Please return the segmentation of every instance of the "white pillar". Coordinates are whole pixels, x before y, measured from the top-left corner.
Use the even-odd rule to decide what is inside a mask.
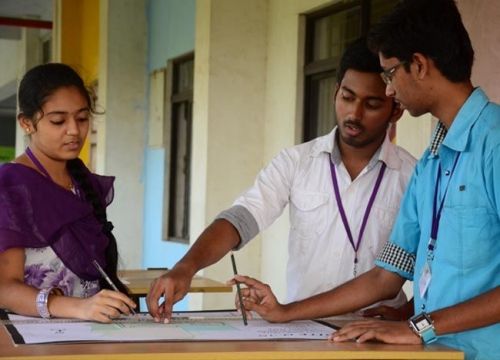
[[[105,112],[98,120],[96,168],[98,173],[116,176],[115,187],[115,198],[108,212],[109,219],[116,226],[114,231],[118,244],[122,268],[140,268],[142,259],[143,209],[143,164],[145,136],[144,132],[147,109],[146,93],[147,83],[147,45],[146,0],[106,0],[100,2],[100,56],[98,84],[99,104]]]

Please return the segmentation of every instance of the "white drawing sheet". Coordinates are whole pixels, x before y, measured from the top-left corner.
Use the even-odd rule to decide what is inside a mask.
[[[76,342],[125,342],[148,341],[203,341],[226,340],[272,340],[327,339],[334,329],[326,325],[313,321],[297,321],[284,324],[273,324],[259,318],[248,320],[248,326],[244,325],[240,315],[236,312],[229,311],[225,312],[198,312],[174,313],[171,324],[155,323],[149,314],[139,314],[122,318],[109,324],[81,321],[73,321],[64,322],[57,319],[46,321],[17,315],[9,314],[10,325],[7,326],[13,340],[17,344],[30,344]]]

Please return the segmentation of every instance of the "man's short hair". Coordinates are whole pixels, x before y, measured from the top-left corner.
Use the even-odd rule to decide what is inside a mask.
[[[362,72],[376,73],[378,74],[382,72],[382,69],[377,55],[371,52],[367,45],[367,41],[366,38],[359,38],[353,42],[347,47],[342,56],[339,65],[337,73],[337,83],[340,84],[344,77],[346,72],[350,69]]]
[[[470,79],[474,57],[474,53],[469,36],[464,26],[459,12],[454,0],[405,0],[395,7],[394,11],[382,19],[380,23],[374,26],[370,32],[368,38],[369,47],[375,52],[379,52],[386,58],[395,57],[402,61],[411,62],[414,53],[420,53],[433,60],[437,69],[449,80],[453,82],[462,82]],[[406,69],[410,69],[407,64]]]

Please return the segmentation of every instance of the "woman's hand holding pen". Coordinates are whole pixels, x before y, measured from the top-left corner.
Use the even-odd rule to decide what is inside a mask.
[[[78,313],[77,317],[84,320],[90,320],[104,323],[108,323],[112,322],[112,319],[120,317],[122,314],[131,315],[131,309],[136,308],[136,304],[128,297],[124,294],[116,291],[104,289],[106,290],[102,290],[92,297],[79,299]]]
[[[250,311],[254,311],[260,315],[264,319],[270,322],[284,322],[288,321],[286,317],[286,306],[279,303],[276,297],[269,286],[257,280],[247,276],[237,275],[227,283],[231,285],[235,285],[236,281],[247,286],[245,288],[241,288],[241,292],[243,300],[243,304],[249,318],[251,318],[251,314]],[[237,295],[235,301],[237,309],[240,310],[241,308],[238,297]]]

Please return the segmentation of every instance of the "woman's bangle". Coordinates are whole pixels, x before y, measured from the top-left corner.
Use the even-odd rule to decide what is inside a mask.
[[[49,296],[53,293],[53,287],[49,287],[51,288],[45,288],[40,290],[36,297],[36,307],[39,314],[42,318],[49,318],[52,316],[51,315],[48,309],[48,300]]]

